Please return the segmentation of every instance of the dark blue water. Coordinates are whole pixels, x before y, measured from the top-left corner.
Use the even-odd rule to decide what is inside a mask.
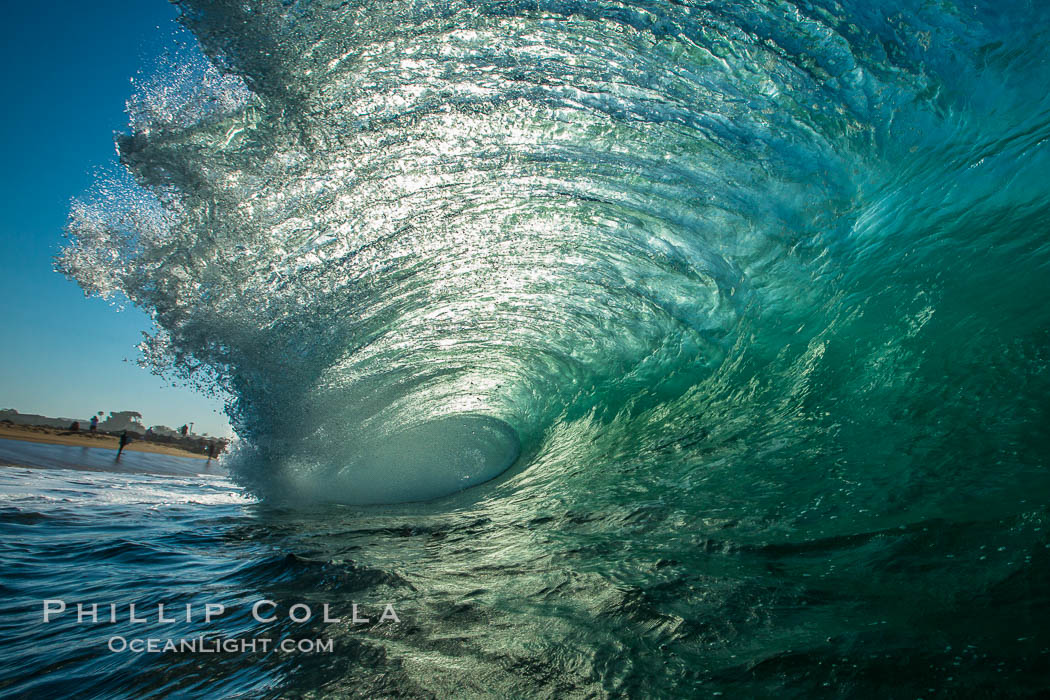
[[[229,599],[233,592],[220,580],[236,571],[241,562],[266,556],[256,548],[227,541],[233,523],[246,521],[248,500],[240,488],[219,476],[192,475],[180,476],[0,466],[0,591],[0,634],[4,639],[0,674],[0,694],[15,697],[135,697],[148,687],[164,687],[165,670],[154,676],[152,659],[108,652],[106,642],[112,634],[142,634],[125,620],[124,624],[77,624],[74,614],[43,623],[43,600],[63,599],[71,602],[126,604],[136,602],[143,608],[155,600]],[[19,443],[36,448],[36,459],[42,461],[54,446]],[[183,679],[177,686],[192,686],[192,679]],[[61,451],[80,451],[59,445]],[[168,658],[161,666],[172,666]],[[260,666],[260,678],[267,676]]]
[[[1046,687],[1050,643],[1045,626],[1050,557],[1044,501],[1017,496],[1017,515],[990,512],[956,520],[934,518],[843,535],[785,533],[775,522],[723,511],[694,515],[652,500],[601,512],[550,504],[524,518],[513,517],[499,501],[360,509],[338,506],[286,509],[259,505],[226,478],[3,467],[0,471],[0,633],[3,637],[0,691],[16,697],[188,697],[297,697],[314,693],[364,697],[979,697],[1038,697]],[[330,651],[245,650],[136,653],[109,646],[113,639],[166,641],[307,640],[332,644]],[[250,615],[253,603],[273,600],[278,619],[259,623]],[[100,603],[100,622],[76,622],[75,603]],[[294,604],[309,604],[316,617],[301,624],[286,618]],[[69,610],[43,623],[44,600],[64,600]],[[202,621],[206,604],[223,604],[227,611],[210,623]],[[378,621],[385,602],[393,605],[400,621]],[[158,623],[158,603],[177,621]],[[326,602],[339,623],[320,620]],[[129,622],[129,603],[146,622]],[[352,623],[352,604],[369,623]],[[110,603],[117,605],[117,622],[107,621]]]

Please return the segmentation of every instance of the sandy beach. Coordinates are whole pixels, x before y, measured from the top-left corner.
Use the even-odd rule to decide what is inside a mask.
[[[116,451],[119,447],[119,439],[113,436],[83,431],[76,433],[66,430],[37,426],[14,425],[0,422],[0,438],[10,439],[50,444],[110,449]],[[172,446],[152,443],[139,440],[134,440],[126,447],[125,451],[145,452],[206,460],[206,456]]]

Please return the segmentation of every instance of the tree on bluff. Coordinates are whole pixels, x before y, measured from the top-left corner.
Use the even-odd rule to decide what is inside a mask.
[[[126,430],[145,435],[146,429],[141,422],[142,414],[136,411],[120,411],[118,412],[111,412],[108,418],[99,424],[99,429],[108,432],[117,432]]]

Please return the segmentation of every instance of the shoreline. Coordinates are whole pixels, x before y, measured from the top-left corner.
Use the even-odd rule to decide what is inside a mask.
[[[74,433],[64,430],[40,426],[14,425],[3,423],[0,427],[0,438],[45,444],[99,448],[115,451],[119,450],[119,441],[118,437],[97,433],[93,434],[85,431]],[[207,456],[192,452],[173,446],[153,443],[138,439],[131,442],[125,447],[125,452],[140,452],[206,460]]]

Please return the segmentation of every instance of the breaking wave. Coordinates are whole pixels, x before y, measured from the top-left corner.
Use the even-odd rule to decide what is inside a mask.
[[[90,293],[123,296],[152,315],[157,329],[142,348],[145,363],[229,398],[228,412],[244,447],[234,458],[239,478],[260,495],[364,504],[433,499],[494,478],[476,497],[601,502],[625,497],[719,510],[746,498],[752,511],[823,520],[848,514],[856,521],[917,509],[927,516],[959,507],[978,483],[1011,492],[1044,477],[1049,314],[1046,310],[1050,81],[1044,55],[1024,47],[1046,44],[1050,11],[1039,3],[697,2],[622,0],[259,2],[183,0],[180,17],[203,49],[187,48],[129,100],[130,130],[116,139],[124,172],[74,204],[59,268]]]

